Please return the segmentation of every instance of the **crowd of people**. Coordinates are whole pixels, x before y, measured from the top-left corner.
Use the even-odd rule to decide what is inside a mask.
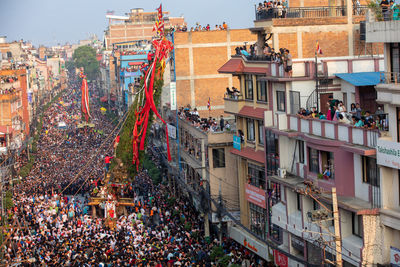
[[[285,0],[276,1],[268,0],[258,4],[257,9],[257,19],[276,18],[285,18],[288,7],[288,2]]]
[[[0,76],[0,84],[8,83],[12,83],[18,81],[18,77],[14,75],[4,75]]]
[[[180,118],[186,120],[192,124],[193,126],[206,132],[220,132],[226,130],[228,131],[231,130],[231,126],[229,122],[230,121],[225,121],[225,120],[221,114],[220,118],[218,122],[216,118],[209,117],[207,118],[201,118],[198,112],[197,108],[191,109],[190,105],[185,106],[187,107],[183,107],[179,108],[178,115]]]
[[[18,89],[16,88],[12,87],[10,88],[0,88],[0,95],[12,94],[18,91]]]
[[[211,27],[210,24],[203,26],[197,22],[196,25],[197,26],[191,27],[189,31],[193,32],[196,31],[206,31],[217,30],[215,31],[223,30],[227,30],[228,28],[228,24],[225,22],[221,23],[223,24],[216,24],[214,28]],[[174,27],[174,31],[181,32],[187,32],[188,30],[187,26],[185,25],[181,26],[179,26],[175,28]]]
[[[292,56],[289,49],[284,48],[280,48],[279,51],[275,51],[275,49],[270,47],[268,43],[264,43],[263,47],[259,47],[257,44],[252,44],[248,49],[246,45],[239,47],[235,48],[236,55],[244,55],[247,59],[252,60],[260,60],[274,62],[279,64],[283,64],[285,72],[287,72],[289,77],[293,76],[292,75],[292,67],[293,65]]]
[[[173,266],[218,266],[216,260],[209,256],[216,246],[221,246],[225,254],[229,255],[231,264],[242,264],[242,266],[263,266],[263,263],[247,250],[229,239],[205,241],[204,237],[203,219],[183,194],[172,195],[171,190],[162,184],[154,185],[146,170],[141,171],[134,179],[127,182],[121,191],[122,196],[132,198],[134,205],[127,208],[127,214],[119,216],[115,219],[115,228],[106,223],[107,212],[103,212],[102,216],[96,217],[89,210],[90,193],[102,186],[106,170],[102,158],[113,154],[111,140],[101,149],[100,158],[95,158],[94,163],[85,166],[105,140],[105,136],[112,132],[113,127],[109,120],[100,112],[96,103],[92,103],[91,121],[96,127],[87,129],[79,128],[80,115],[79,90],[71,90],[66,93],[45,112],[35,163],[29,175],[15,186],[7,185],[6,190],[12,192],[14,206],[6,211],[5,221],[11,226],[4,231],[5,245],[2,247],[7,264],[19,266]],[[66,122],[67,129],[61,129],[57,126],[60,121]],[[22,164],[26,158],[22,155],[15,159]],[[150,154],[153,161],[157,162],[158,155]],[[70,86],[79,89],[79,84],[71,82]],[[182,116],[186,116],[188,110],[180,110]],[[83,170],[83,176],[76,175]]]
[[[327,104],[328,108],[327,114],[320,112],[314,107],[310,110],[302,108],[299,110],[298,115],[304,118],[310,118],[326,120],[335,121],[361,128],[375,129],[386,130],[388,127],[388,119],[386,115],[380,106],[378,108],[374,115],[368,110],[364,110],[361,108],[359,103],[352,103],[349,111],[347,111],[346,107],[342,101],[330,97],[330,99]]]

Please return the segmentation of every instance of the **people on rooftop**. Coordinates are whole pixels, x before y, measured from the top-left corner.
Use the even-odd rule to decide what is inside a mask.
[[[279,18],[285,18],[287,13],[288,5],[287,1],[286,0],[282,0],[278,1],[268,0],[258,4],[257,9],[257,19]]]

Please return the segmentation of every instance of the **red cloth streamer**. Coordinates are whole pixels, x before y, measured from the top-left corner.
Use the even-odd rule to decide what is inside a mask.
[[[81,71],[80,76],[82,79],[81,94],[82,92],[81,101],[81,110],[85,117],[86,122],[90,121],[89,120],[90,114],[89,98],[88,87],[86,77],[86,75],[84,75]]]
[[[142,67],[142,69],[147,68],[144,77],[144,86],[145,100],[144,104],[135,111],[136,120],[133,132],[133,138],[132,142],[133,150],[133,158],[132,163],[136,165],[137,171],[139,167],[139,150],[143,151],[145,143],[149,117],[151,111],[165,124],[166,128],[167,152],[169,162],[171,159],[169,144],[168,129],[166,123],[158,112],[153,98],[154,90],[154,82],[157,64],[161,64],[161,68],[157,72],[157,77],[162,78],[165,65],[165,60],[168,56],[169,52],[174,48],[171,42],[165,38],[164,31],[164,22],[162,12],[162,5],[158,9],[158,21],[157,21],[154,29],[157,33],[158,38],[153,41],[153,46],[155,49],[155,54],[149,53],[148,58],[150,63]]]

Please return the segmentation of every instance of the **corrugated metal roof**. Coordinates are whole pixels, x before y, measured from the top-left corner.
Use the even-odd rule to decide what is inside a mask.
[[[380,72],[360,72],[358,73],[339,73],[335,74],[335,76],[346,81],[347,82],[355,86],[372,86],[376,85],[380,83]]]

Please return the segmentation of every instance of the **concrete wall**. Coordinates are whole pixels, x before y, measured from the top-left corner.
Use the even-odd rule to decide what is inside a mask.
[[[396,20],[392,20],[394,21],[387,21],[371,22],[366,24],[366,42],[371,42],[369,43],[378,42],[391,43],[400,42],[400,34],[399,36],[400,28],[400,21]]]

